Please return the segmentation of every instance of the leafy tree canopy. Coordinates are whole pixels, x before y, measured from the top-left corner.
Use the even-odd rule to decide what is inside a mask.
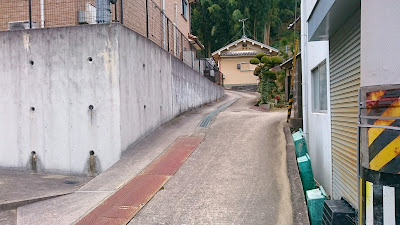
[[[292,30],[287,30],[287,26],[294,21],[295,9],[297,6],[297,17],[299,13],[299,5],[300,1],[296,0],[205,0],[201,0],[192,6],[192,33],[199,37],[200,41],[205,45],[206,49],[203,53],[209,58],[212,52],[239,38],[243,35],[242,30],[242,25],[239,21],[239,19],[249,18],[246,22],[246,35],[250,38],[277,48],[282,52],[284,57],[286,58],[292,55],[294,39],[298,37],[298,31],[295,35]]]

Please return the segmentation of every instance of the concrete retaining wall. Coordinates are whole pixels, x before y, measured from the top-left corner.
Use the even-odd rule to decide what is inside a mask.
[[[39,171],[73,174],[88,174],[89,152],[94,150],[97,172],[102,172],[119,160],[122,151],[158,127],[186,110],[217,99],[223,96],[223,88],[212,83],[178,60],[152,42],[119,24],[95,25],[19,31],[0,32],[0,167],[30,170],[31,151],[36,151],[38,161],[37,166]],[[89,109],[90,104],[94,109]]]

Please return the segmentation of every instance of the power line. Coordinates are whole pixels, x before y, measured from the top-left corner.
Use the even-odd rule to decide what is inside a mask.
[[[240,30],[235,36],[234,35],[232,39],[231,39],[225,44],[223,45],[225,46],[230,43],[232,43],[230,42],[242,32]]]
[[[246,29],[252,37],[254,39],[255,39],[254,35],[252,35],[250,31],[247,29],[247,26]]]
[[[243,36],[245,37],[246,36],[245,33],[245,21],[249,19],[250,18],[246,18],[244,19],[238,19],[240,20],[238,21],[243,23],[243,28],[242,26],[243,30]]]

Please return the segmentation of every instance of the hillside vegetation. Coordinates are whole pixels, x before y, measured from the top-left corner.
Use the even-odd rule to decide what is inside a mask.
[[[282,53],[282,57],[286,59],[292,55],[294,39],[298,37],[299,34],[287,29],[288,25],[294,21],[295,15],[299,16],[299,0],[201,0],[193,4],[192,13],[192,33],[198,37],[205,47],[203,54],[209,58],[212,52],[238,39],[243,35],[242,28],[242,24],[238,20],[248,18],[246,22],[246,36],[253,39],[279,49]]]

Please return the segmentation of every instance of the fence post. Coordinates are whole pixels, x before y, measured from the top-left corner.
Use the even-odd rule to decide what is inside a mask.
[[[146,0],[146,33],[148,39],[149,37],[149,22],[148,7],[148,0]]]
[[[121,11],[121,21],[120,21],[122,25],[123,23],[123,0],[120,1],[121,7],[120,5]]]
[[[182,61],[184,61],[183,52],[184,48],[183,43],[183,35],[181,32],[181,49],[182,49],[181,53]]]
[[[32,9],[31,0],[29,0],[29,26],[31,30],[32,28]]]
[[[191,54],[192,66],[192,70],[194,68],[194,64],[193,53],[192,44],[190,44],[190,48],[191,52],[190,50]]]
[[[115,2],[114,7],[115,15],[114,22],[118,22],[117,8],[117,2]]]
[[[168,44],[167,42],[168,50],[169,53],[170,51],[170,44],[169,35],[170,37],[169,32],[169,20],[167,17],[167,40]]]

